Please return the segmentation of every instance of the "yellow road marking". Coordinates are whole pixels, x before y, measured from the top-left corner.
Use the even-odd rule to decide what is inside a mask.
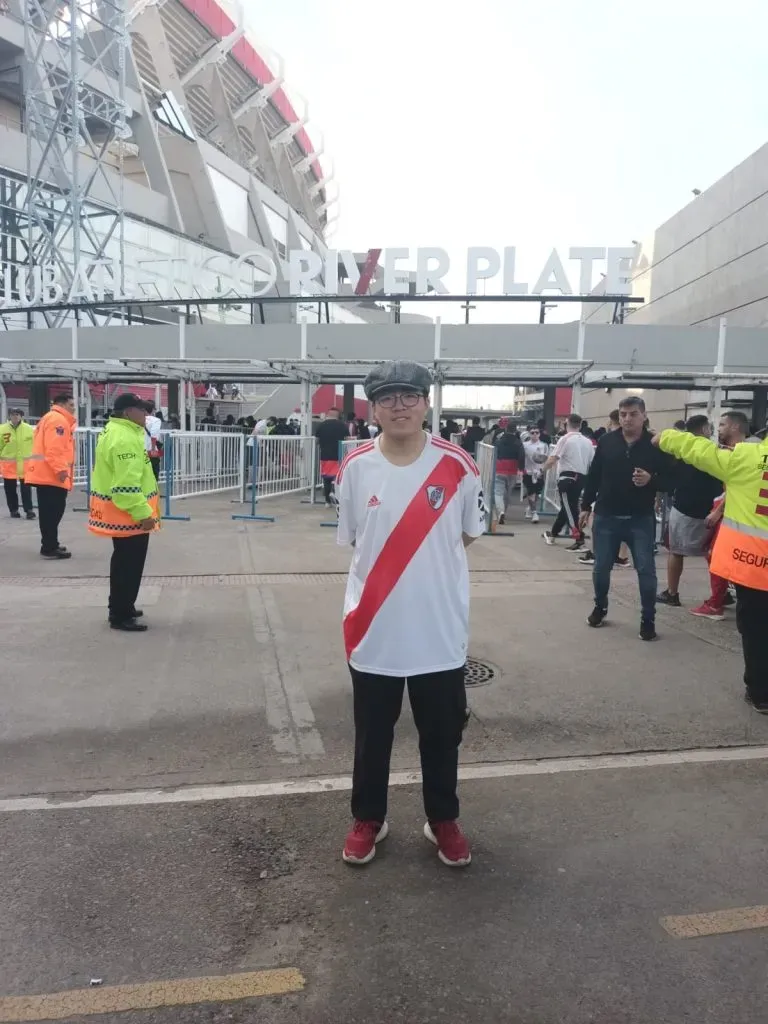
[[[0,998],[0,1024],[57,1020],[75,1017],[194,1004],[235,1001],[257,997],[281,995],[302,990],[306,981],[303,976],[295,967],[238,974],[160,981],[141,984],[81,989],[43,995]]]
[[[768,906],[754,906],[742,908],[736,908],[708,913],[664,917],[660,919],[661,926],[675,938],[692,938],[702,936],[731,933],[768,927]]]

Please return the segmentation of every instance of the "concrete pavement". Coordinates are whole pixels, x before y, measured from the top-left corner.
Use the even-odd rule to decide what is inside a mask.
[[[298,967],[308,982],[300,993],[236,1003],[101,1016],[130,1023],[208,1021],[432,1021],[586,1022],[741,1021],[761,1019],[765,932],[673,941],[657,922],[661,916],[768,903],[760,869],[765,838],[759,812],[765,765],[750,761],[476,780],[463,785],[464,819],[475,840],[475,863],[467,873],[449,873],[420,836],[418,787],[398,787],[392,795],[392,835],[369,871],[346,870],[337,857],[347,822],[346,792],[190,804],[0,813],[0,870],[15,882],[0,894],[0,997],[75,989],[97,974],[109,985],[286,967]],[[328,513],[289,497],[268,505],[276,524],[232,522],[228,495],[184,504],[190,523],[171,522],[153,539],[141,601],[153,630],[140,637],[111,633],[104,622],[109,545],[87,534],[82,513],[67,513],[61,537],[76,557],[54,564],[39,559],[35,523],[0,520],[0,695],[0,798],[321,777],[349,772],[352,727],[339,621],[348,553],[337,548]],[[473,717],[461,755],[464,764],[639,751],[768,744],[768,722],[743,705],[738,639],[732,622],[701,622],[684,610],[659,609],[659,644],[638,641],[635,574],[616,571],[610,626],[591,632],[583,622],[591,606],[590,572],[564,551],[544,546],[536,526],[518,522],[513,537],[482,538],[471,550],[473,617],[470,655],[494,669],[493,681],[469,691]],[[417,768],[416,736],[405,713],[399,728],[393,767]],[[689,607],[706,593],[704,566],[687,568],[682,595]]]

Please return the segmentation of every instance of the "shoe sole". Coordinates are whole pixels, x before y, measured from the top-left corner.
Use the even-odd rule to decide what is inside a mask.
[[[690,610],[690,614],[696,617],[713,620],[714,621],[723,621],[726,617],[724,615],[712,614],[705,613],[694,610]]]
[[[376,854],[376,845],[387,837],[389,833],[388,823],[385,821],[375,839],[373,848],[365,858],[356,858],[348,854],[344,849],[342,853],[342,858],[345,863],[355,866],[362,866],[371,862],[374,858]]]
[[[466,859],[455,861],[448,860],[440,849],[436,838],[428,822],[426,822],[423,831],[425,838],[431,843],[437,847],[438,856],[442,863],[449,867],[454,868],[467,867],[472,861],[471,852]]]
[[[555,538],[543,532],[542,536],[545,542],[549,546],[554,546]]]

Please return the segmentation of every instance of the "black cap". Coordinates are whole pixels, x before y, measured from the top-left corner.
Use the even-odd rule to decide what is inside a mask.
[[[415,362],[404,360],[396,360],[383,363],[371,370],[365,379],[363,385],[366,396],[369,400],[374,401],[384,393],[408,391],[428,396],[432,381],[431,372],[424,366]]]
[[[146,411],[146,403],[136,395],[132,393],[126,393],[118,396],[114,401],[112,407],[115,412],[118,412],[133,408]]]

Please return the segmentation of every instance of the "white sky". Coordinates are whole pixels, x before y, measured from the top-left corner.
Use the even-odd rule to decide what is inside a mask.
[[[580,245],[623,246],[640,239],[692,199],[691,189],[703,189],[768,140],[768,74],[765,59],[768,7],[763,0],[648,0],[633,5],[611,0],[389,0],[385,3],[307,0],[243,0],[257,38],[284,56],[288,90],[308,98],[310,119],[307,129],[316,146],[325,137],[324,167],[332,160],[340,193],[340,222],[332,243],[339,248],[440,246],[450,252],[454,267],[446,282],[452,291],[463,291],[465,251],[470,245],[517,246],[518,280],[534,281],[550,249]],[[484,306],[472,313],[473,321],[534,320],[538,305]],[[578,307],[561,306],[550,319],[569,320],[578,316]],[[445,320],[459,320],[462,311],[440,308]],[[577,283],[577,264],[565,263]]]

